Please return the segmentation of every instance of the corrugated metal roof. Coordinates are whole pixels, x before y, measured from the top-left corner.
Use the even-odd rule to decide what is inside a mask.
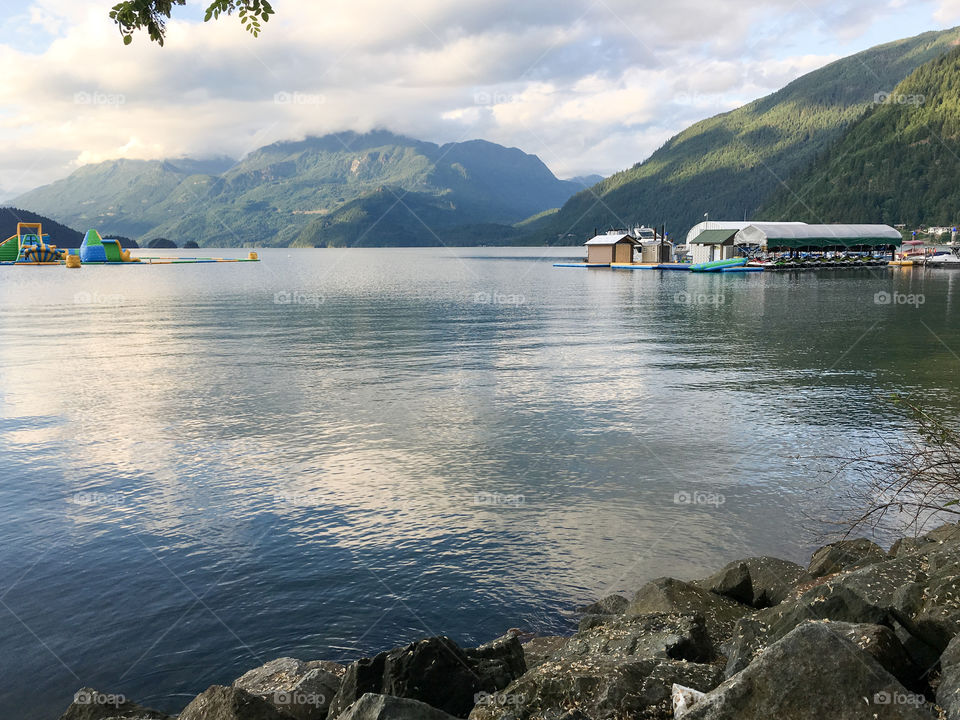
[[[732,240],[738,234],[738,229],[713,229],[704,231],[697,235],[691,244],[706,245],[722,245]]]
[[[614,245],[624,241],[629,241],[634,245],[638,244],[638,241],[630,235],[626,234],[622,235],[616,234],[614,235],[606,234],[594,237],[585,244],[588,246],[595,246]]]
[[[696,225],[688,232],[686,240],[687,244],[694,242],[697,237],[706,230],[730,229],[739,230],[754,224],[800,225],[805,224],[800,222],[772,223],[762,223],[762,221],[705,221]]]

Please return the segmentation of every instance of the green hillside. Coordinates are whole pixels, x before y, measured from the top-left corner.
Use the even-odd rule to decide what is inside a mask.
[[[789,187],[779,191],[764,210],[764,215],[773,219],[788,217],[809,222],[880,222],[888,224],[906,223],[910,227],[925,225],[951,226],[960,218],[960,103],[960,47],[919,68],[898,86],[886,101],[872,109],[835,145],[809,168],[790,180]]]
[[[578,243],[595,229],[641,221],[650,224],[666,223],[676,235],[700,221],[708,211],[713,218],[754,218],[781,186],[781,181],[808,167],[872,107],[876,93],[889,92],[920,66],[948,52],[960,34],[956,28],[886,44],[833,63],[796,80],[778,92],[736,110],[702,121],[671,139],[644,162],[622,172],[571,198],[547,227],[540,230],[532,240]]]
[[[485,225],[508,226],[545,209],[558,207],[580,188],[576,183],[558,180],[537,157],[480,140],[439,146],[382,132],[364,134],[346,133],[266,146],[218,173],[186,161],[113,161],[79,169],[69,177],[18,197],[16,203],[68,223],[145,239],[159,236],[207,246],[224,245],[354,244],[362,239],[384,245],[411,243],[413,227],[400,215],[383,218],[379,190],[394,187],[400,193],[414,193],[410,202],[442,228]],[[370,231],[373,221],[380,221],[375,234]],[[417,238],[430,238],[418,231]]]

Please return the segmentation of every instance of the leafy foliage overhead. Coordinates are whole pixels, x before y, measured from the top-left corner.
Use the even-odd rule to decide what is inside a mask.
[[[151,40],[162,46],[164,42],[166,29],[166,21],[170,19],[174,6],[184,6],[187,0],[124,0],[114,5],[110,12],[110,17],[117,25],[122,35],[124,44],[130,45],[137,30],[145,30]],[[274,12],[269,0],[215,0],[206,8],[204,20],[218,19],[223,14],[231,15],[236,13],[244,28],[255,37],[259,35],[263,23],[267,23]]]

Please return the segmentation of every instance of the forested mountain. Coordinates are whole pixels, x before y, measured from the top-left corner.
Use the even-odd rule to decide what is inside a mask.
[[[540,211],[558,207],[581,187],[577,183],[558,180],[537,157],[480,140],[439,146],[380,131],[366,134],[345,133],[265,146],[228,168],[210,167],[211,162],[118,160],[80,168],[69,177],[18,197],[16,203],[80,227],[93,227],[142,239],[159,236],[207,245],[357,244],[394,244],[392,225],[415,245],[410,233],[420,224],[416,239],[430,245],[438,242],[421,224],[407,222],[411,212],[426,214],[434,230],[481,224],[500,227],[493,233],[516,235],[509,226]],[[384,217],[383,199],[391,196],[391,190],[408,198]]]
[[[698,222],[709,212],[711,217],[729,219],[758,218],[758,212],[792,175],[807,168],[873,107],[877,93],[889,93],[915,69],[949,52],[960,36],[957,29],[930,33],[873,48],[833,63],[796,80],[778,92],[733,111],[705,120],[674,137],[645,161],[573,196],[548,223],[541,223],[530,239],[536,241],[579,243],[596,228],[623,226],[638,219],[649,224],[667,223],[676,236]]]
[[[946,55],[920,67],[850,129],[842,139],[805,171],[790,180],[764,209],[763,214],[771,219],[793,219],[811,222],[852,222],[949,226],[955,224],[960,214],[960,47]]]

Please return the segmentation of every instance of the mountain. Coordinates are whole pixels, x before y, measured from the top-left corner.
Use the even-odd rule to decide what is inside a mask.
[[[773,219],[788,217],[807,222],[851,222],[946,226],[955,225],[960,215],[960,191],[957,181],[960,176],[960,47],[918,68],[851,128],[839,142],[807,169],[790,180],[789,187],[778,192],[764,208],[764,216]]]
[[[579,243],[596,228],[621,226],[638,221],[653,225],[665,222],[677,233],[701,221],[707,211],[714,218],[757,218],[757,211],[776,194],[784,180],[805,169],[844,136],[845,132],[872,109],[876,94],[889,92],[917,68],[949,52],[960,36],[957,28],[882,45],[833,63],[797,79],[778,92],[733,111],[699,122],[667,142],[647,160],[573,196],[552,219],[531,235],[530,240]]]
[[[601,182],[605,179],[602,175],[596,174],[592,174],[592,175],[578,176],[568,179],[568,181],[584,188],[589,188]]]
[[[536,213],[562,205],[580,186],[556,178],[538,157],[480,140],[439,145],[379,131],[361,135],[350,132],[264,146],[228,168],[185,160],[147,161],[116,160],[80,168],[69,177],[20,196],[16,203],[50,215],[63,222],[146,239],[158,236],[205,245],[349,245],[361,242],[382,245],[438,242],[416,218],[417,214],[435,230],[488,226],[495,236],[516,236],[510,226]],[[392,191],[406,200],[384,204]]]

